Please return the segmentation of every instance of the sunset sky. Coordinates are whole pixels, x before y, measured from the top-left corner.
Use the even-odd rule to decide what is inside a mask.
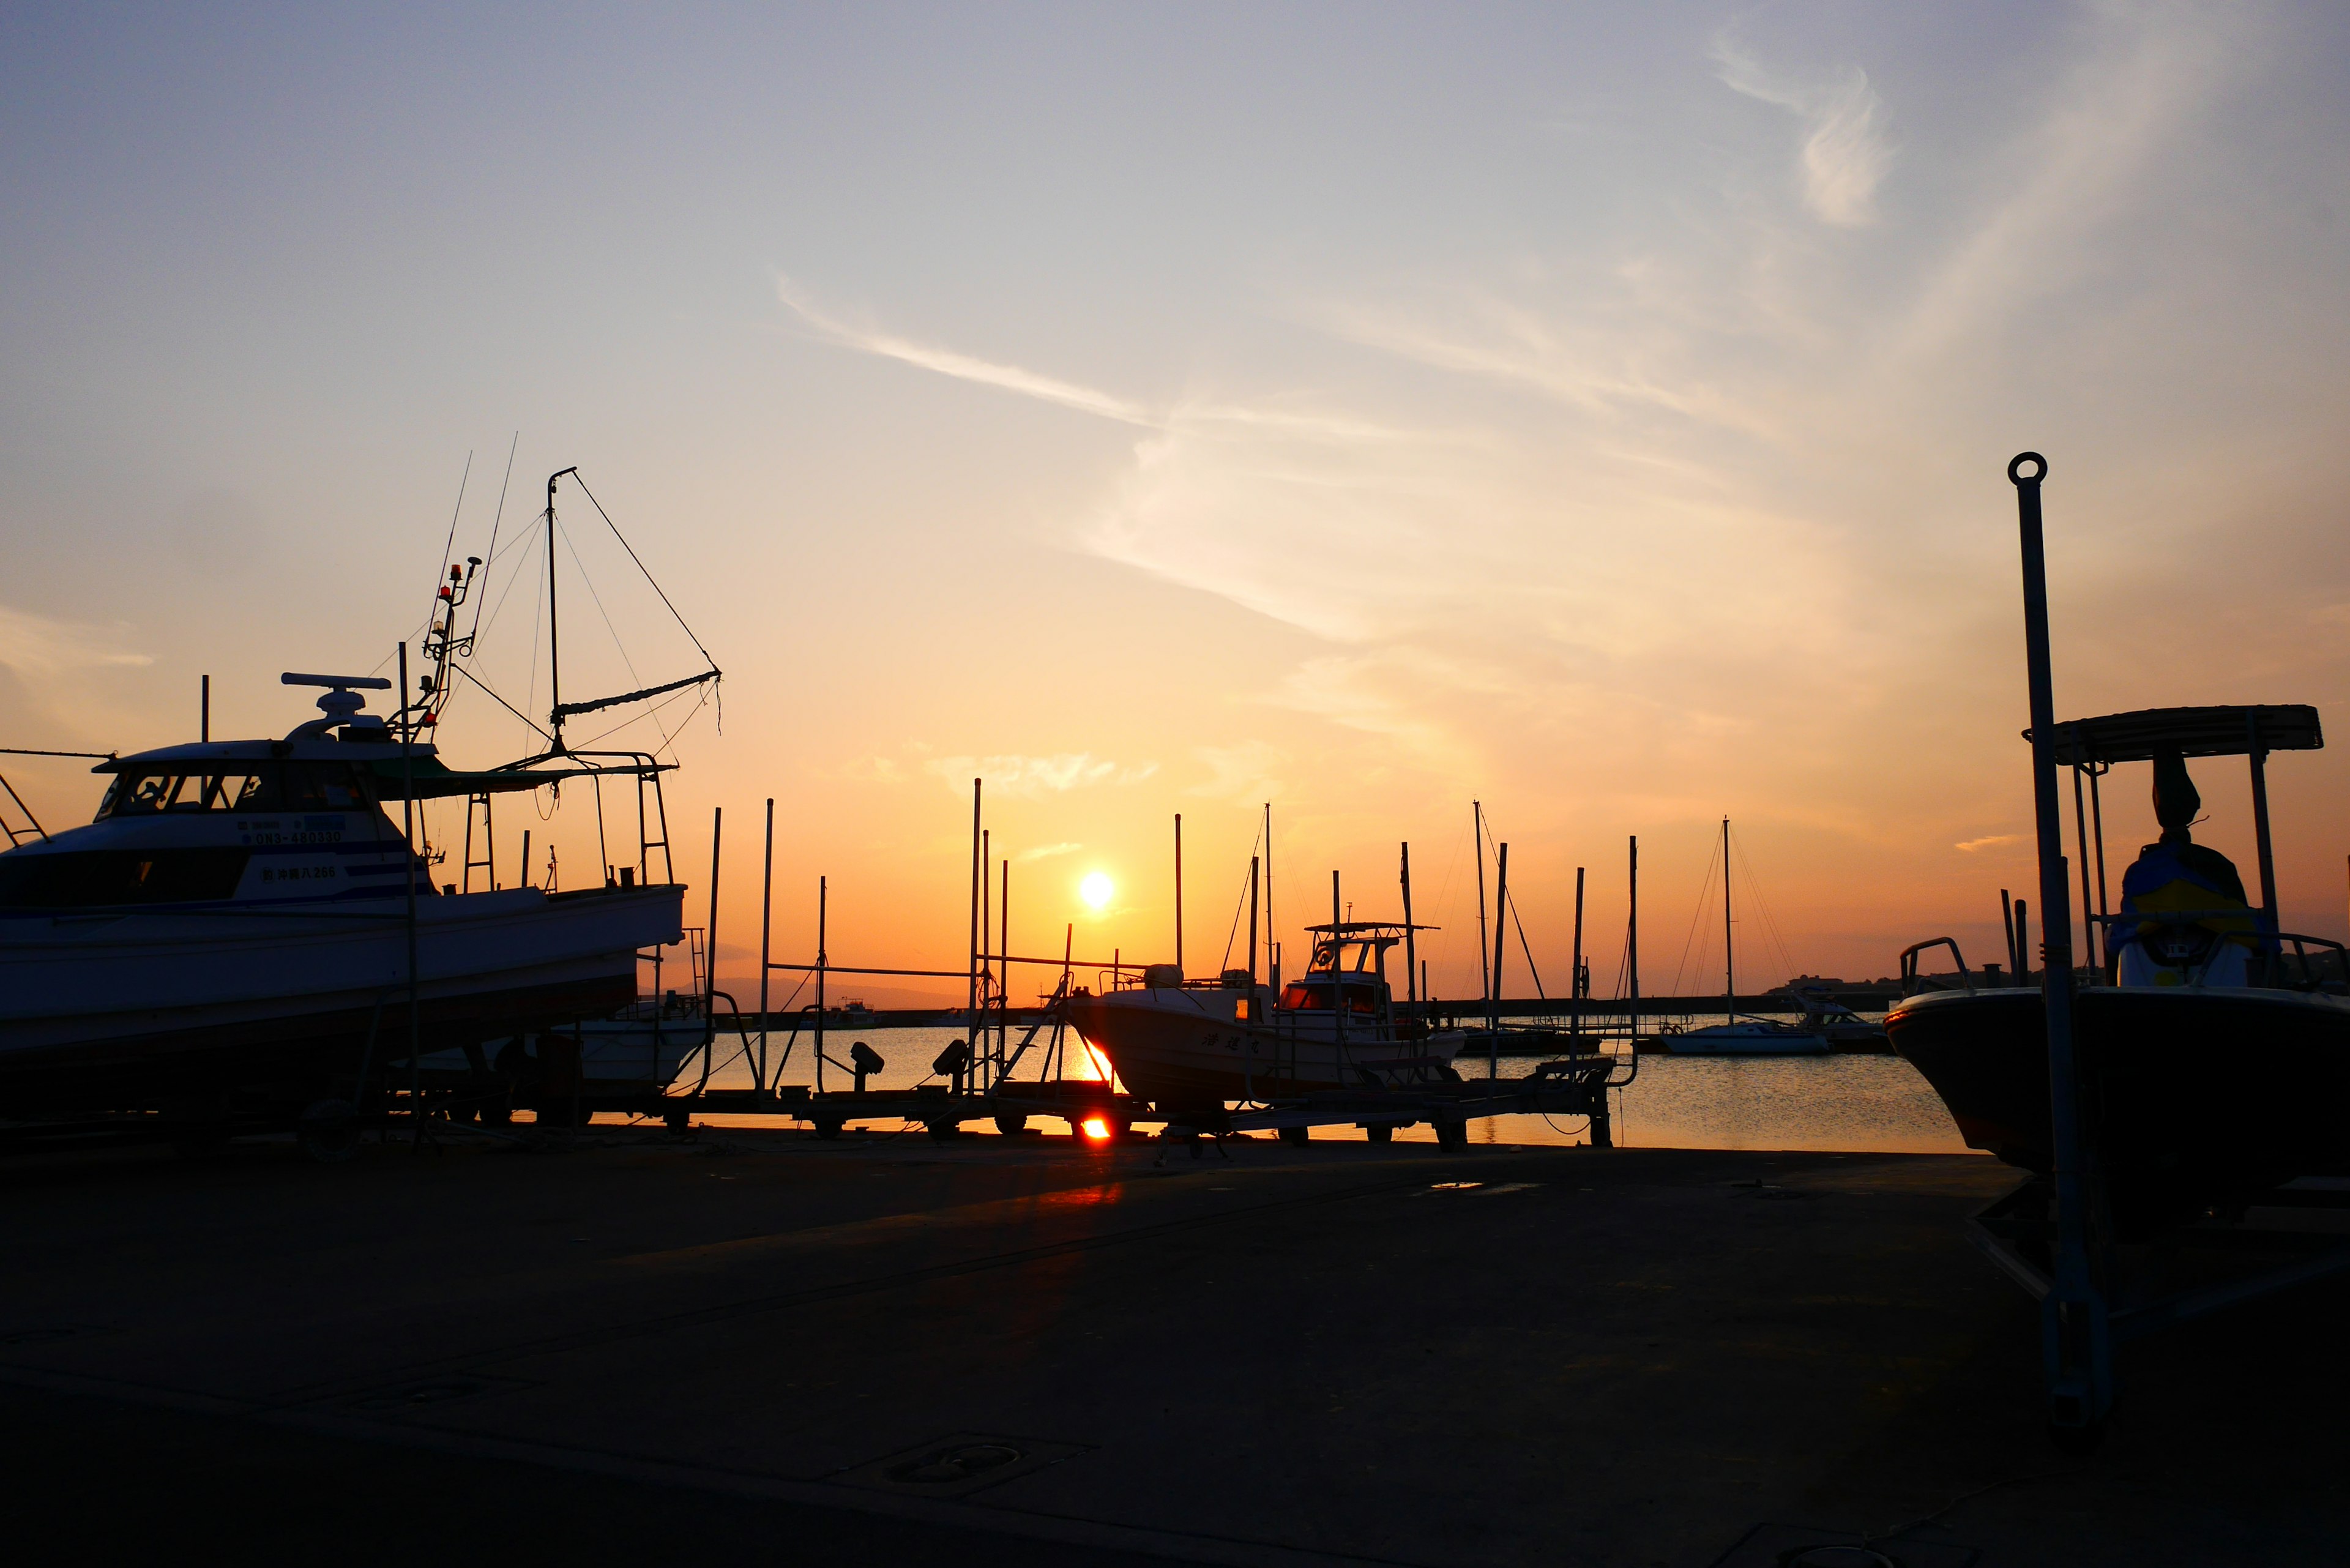
[[[1996,891],[2032,881],[2012,453],[2045,452],[2058,707],[2068,716],[2191,702],[2314,702],[2335,746],[2272,763],[2285,926],[2343,937],[2350,831],[2350,13],[2327,5],[1546,5],[10,8],[0,21],[0,745],[132,750],[194,738],[199,674],[213,677],[215,735],[282,734],[311,711],[281,670],[379,670],[420,627],[470,454],[455,553],[484,554],[514,441],[478,671],[525,711],[546,707],[533,528],[549,472],[575,464],[726,673],[722,712],[681,703],[614,738],[673,745],[671,826],[699,920],[712,806],[726,808],[723,970],[739,992],[756,948],[761,803],[775,798],[776,956],[810,955],[818,874],[829,876],[835,961],[952,968],[963,962],[971,779],[985,777],[995,848],[1012,858],[1014,949],[1171,957],[1170,817],[1185,819],[1189,968],[1216,967],[1269,800],[1283,932],[1326,915],[1333,868],[1359,916],[1396,915],[1397,843],[1409,839],[1438,991],[1476,992],[1471,800],[1490,809],[1546,988],[1564,989],[1575,867],[1587,866],[1594,978],[1610,993],[1623,943],[1626,836],[1642,841],[1645,990],[1719,988],[1720,941],[1689,934],[1723,815],[1768,905],[1742,908],[1741,977],[1888,974],[1904,943],[1944,932],[1999,958]],[[562,499],[566,696],[671,680],[700,660],[579,494]],[[500,858],[554,839],[570,886],[595,874],[591,803],[575,788],[552,822],[503,806]],[[451,704],[442,744],[459,765],[507,761],[528,736],[471,690]],[[96,805],[81,765],[5,758],[4,770],[53,829]],[[2241,764],[2202,763],[2210,841],[2253,873]],[[2142,767],[2116,773],[2107,799],[2113,876],[2153,830]],[[1117,887],[1098,916],[1076,894],[1096,870]]]

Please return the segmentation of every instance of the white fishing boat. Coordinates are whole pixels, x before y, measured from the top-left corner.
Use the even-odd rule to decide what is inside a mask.
[[[1737,1014],[1731,900],[1730,820],[1725,816],[1721,826],[1721,849],[1725,980],[1725,1020],[1721,1023],[1660,1033],[1659,1042],[1667,1053],[1676,1055],[1735,1056],[1823,1055],[1832,1052],[1831,1042],[1822,1029],[1812,1024],[1808,1009],[1805,1024],[1798,1025]]]
[[[439,888],[383,803],[537,788],[544,772],[453,773],[427,741],[401,744],[358,693],[390,686],[380,679],[287,674],[286,684],[325,687],[324,713],[282,739],[200,742],[140,753],[99,764],[110,782],[94,822],[0,852],[0,1116],[43,1115],[190,1096],[317,1095],[354,1073],[370,1039],[381,1062],[406,1053],[412,941],[418,1033],[434,1044],[463,1045],[516,1028],[608,1013],[634,996],[637,950],[680,940],[682,887],[624,884],[552,894],[532,888],[461,894]]]
[[[365,712],[363,691],[392,690],[385,678],[286,673],[285,685],[321,688],[320,713],[277,740],[202,741],[103,760],[94,771],[111,779],[94,822],[52,835],[36,827],[0,854],[0,1118],[33,1122],[141,1110],[207,1125],[266,1123],[297,1110],[360,1103],[385,1066],[452,1050],[478,1067],[484,1043],[541,1032],[611,1026],[616,1052],[632,1047],[639,952],[681,941],[683,888],[671,871],[660,776],[674,766],[641,752],[577,750],[565,742],[566,720],[718,680],[717,668],[657,687],[580,702],[562,700],[555,621],[556,490],[567,469],[547,481],[546,577],[552,707],[536,754],[483,773],[451,770],[432,742],[455,673],[489,691],[463,663],[475,640],[454,627],[481,561],[452,566],[436,588],[417,693],[400,693],[389,718]],[[473,812],[480,811],[485,857],[491,799],[582,778],[629,780],[639,803],[635,862],[608,867],[601,886],[472,889]],[[411,840],[412,802],[463,799],[468,848],[463,882],[433,886],[431,860]],[[606,842],[600,792],[596,831]]]
[[[1466,1039],[1460,1031],[1430,1032],[1415,1022],[1395,1020],[1385,955],[1406,939],[1402,924],[1348,921],[1306,928],[1315,941],[1307,971],[1275,992],[1245,970],[1230,970],[1213,981],[1186,981],[1175,964],[1153,965],[1102,995],[1079,990],[1068,1000],[1069,1021],[1111,1064],[1128,1092],[1165,1108],[1194,1110],[1329,1090],[1405,1086],[1452,1078],[1450,1064]]]

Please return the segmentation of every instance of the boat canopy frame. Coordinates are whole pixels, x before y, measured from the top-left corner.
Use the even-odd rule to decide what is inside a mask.
[[[2112,936],[2116,923],[2109,906],[2099,781],[2116,763],[2150,762],[2169,753],[2187,758],[2244,756],[2248,759],[2261,902],[2261,929],[2272,936],[2280,928],[2265,765],[2271,752],[2322,750],[2324,738],[2318,710],[2308,703],[2176,707],[2139,710],[2053,724],[2049,750],[2056,766],[2072,768],[2078,840],[2084,852],[2079,868],[2085,958],[2113,982],[2118,956]],[[2022,738],[2032,743],[2035,732],[2026,728]],[[2090,883],[2093,867],[2096,887],[2093,897]]]

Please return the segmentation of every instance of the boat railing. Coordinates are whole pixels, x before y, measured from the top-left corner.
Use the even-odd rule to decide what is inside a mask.
[[[1944,936],[1919,941],[1903,950],[1899,957],[1902,994],[1906,998],[1924,988],[1924,979],[1919,972],[1919,959],[1922,952],[1947,946],[1953,955],[1960,977],[1967,992],[1971,993],[1975,988],[1972,973],[1966,965],[1958,944],[1953,938]]]
[[[2303,933],[2220,929],[2189,983],[2199,984],[2231,938],[2239,947],[2255,946],[2247,982],[2258,988],[2350,993],[2350,947],[2335,940]],[[2258,920],[2262,911],[2241,907],[2206,910],[2145,910],[2088,917],[2108,929],[2107,983],[2113,982],[2120,951],[2145,926],[2178,927],[2221,921]]]

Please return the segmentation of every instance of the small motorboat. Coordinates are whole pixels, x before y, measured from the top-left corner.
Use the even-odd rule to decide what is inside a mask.
[[[2100,912],[2088,920],[2089,961],[2075,975],[2071,1004],[2082,1104],[2117,1232],[2139,1237],[2208,1205],[2235,1205],[2298,1177],[2350,1170],[2350,998],[2342,994],[2339,942],[2278,931],[2264,767],[2269,752],[2321,748],[2320,717],[2311,706],[2155,709],[2076,721],[2056,726],[2055,758],[2095,788],[2106,768],[2162,757],[2250,756],[2262,906],[2250,911],[2144,909]],[[1968,1144],[2043,1177],[2055,1168],[2043,990],[1976,985],[1951,940],[1918,943],[1903,954],[1905,989],[1917,986],[1919,952],[1947,944],[1958,959],[1962,988],[1907,995],[1886,1020],[1892,1044],[1933,1085]],[[2127,946],[2169,947],[2164,933],[2200,933],[2206,925],[2249,925],[2253,932],[2237,944],[2247,984],[2205,983],[2227,943],[2204,941],[2200,959],[2170,984],[2117,985]],[[2253,1069],[2274,1091],[2250,1101],[2213,1101],[2211,1085]],[[2080,864],[2104,885],[2102,831],[2093,827]]]
[[[1307,971],[1274,992],[1246,970],[1230,970],[1212,981],[1187,981],[1173,964],[1150,965],[1101,995],[1078,989],[1067,1001],[1069,1021],[1084,1039],[1107,1056],[1128,1092],[1164,1108],[1221,1109],[1224,1105],[1344,1089],[1402,1087],[1452,1079],[1451,1063],[1467,1038],[1459,1031],[1431,1032],[1415,1020],[1397,1021],[1385,968],[1388,951],[1405,941],[1405,926],[1382,922],[1344,921],[1306,928],[1315,942]]]

